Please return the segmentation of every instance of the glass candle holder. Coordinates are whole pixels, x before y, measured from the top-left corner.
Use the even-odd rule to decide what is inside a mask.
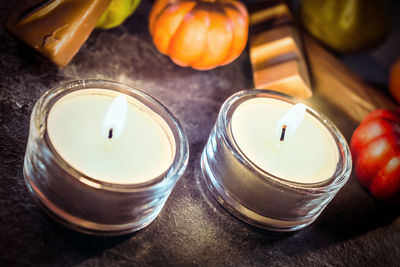
[[[80,232],[98,235],[117,235],[129,233],[141,229],[150,223],[158,216],[175,185],[186,169],[189,152],[187,138],[179,122],[168,109],[151,96],[127,85],[109,81],[89,79],[73,81],[59,86],[48,91],[36,102],[31,115],[29,136],[24,164],[24,175],[26,184],[32,196],[46,213],[62,224]],[[71,114],[76,119],[57,120],[57,116],[69,116],[63,109],[65,105],[70,105],[70,100],[86,103],[89,107],[88,112],[97,118],[97,110],[89,110],[99,101],[100,111],[102,103],[114,98],[120,94],[128,98],[127,122],[129,118],[129,112],[133,112],[132,120],[149,122],[163,137],[168,156],[164,167],[160,167],[159,172],[154,172],[152,166],[147,168],[150,176],[143,180],[139,173],[131,180],[114,180],[123,170],[104,167],[104,159],[97,155],[103,153],[107,160],[107,156],[114,161],[110,166],[117,166],[123,162],[128,163],[123,166],[129,168],[129,160],[133,164],[137,164],[136,160],[143,160],[140,155],[131,154],[127,147],[131,146],[130,141],[145,148],[149,138],[143,134],[136,141],[135,124],[128,130],[134,137],[121,135],[121,140],[115,142],[127,142],[118,145],[118,149],[108,142],[113,142],[106,139],[99,149],[95,148],[91,158],[84,158],[86,143],[92,140],[85,131],[91,131],[90,126],[96,124],[96,119],[91,120],[87,114]],[[89,126],[83,124],[78,127],[86,137],[77,148],[78,152],[70,148],[68,142],[62,143],[63,135],[68,135],[62,127],[74,126],[74,120],[86,120]],[[80,160],[74,161],[77,156],[88,161],[88,166],[81,166]],[[125,151],[119,160],[113,157],[119,154],[118,150]],[[147,155],[149,159],[158,155]],[[95,134],[100,141],[102,136]],[[49,115],[55,117],[49,121]],[[91,166],[99,167],[90,170]],[[135,173],[135,166],[131,169]],[[93,141],[95,147],[98,144]]]
[[[322,115],[307,107],[304,117],[306,121],[301,124],[310,124],[311,143],[326,141],[327,147],[326,153],[332,153],[333,157],[327,157],[326,164],[316,171],[312,170],[308,178],[308,168],[319,168],[318,163],[311,162],[311,167],[303,166],[308,158],[318,160],[321,156],[312,154],[313,148],[321,154],[326,152],[318,144],[311,144],[312,150],[300,140],[299,144],[292,142],[299,146],[299,150],[293,149],[296,154],[291,160],[291,152],[287,155],[289,159],[282,165],[270,165],[273,167],[265,167],[263,162],[249,152],[246,146],[251,146],[258,134],[257,125],[273,120],[270,125],[276,124],[278,120],[270,118],[277,115],[266,112],[258,117],[260,112],[264,109],[268,110],[275,105],[289,108],[298,102],[294,99],[281,93],[265,90],[245,90],[237,93],[230,97],[222,106],[215,125],[210,135],[201,157],[201,166],[206,185],[220,204],[235,216],[252,225],[264,229],[276,231],[293,231],[301,229],[312,223],[318,216],[348,179],[351,173],[352,163],[348,145],[344,138],[335,125]],[[277,157],[284,157],[279,144],[270,151],[278,153],[269,159],[274,162]],[[241,132],[249,125],[256,128],[252,129],[245,129],[245,134],[249,134],[248,144],[241,140]],[[243,117],[245,109],[252,110],[254,117]],[[303,129],[298,128],[299,133],[293,135],[291,139],[302,138]],[[262,148],[257,151],[261,156],[264,152]],[[264,126],[267,133],[270,126]],[[254,150],[258,149],[256,143]],[[265,164],[269,164],[267,159]]]

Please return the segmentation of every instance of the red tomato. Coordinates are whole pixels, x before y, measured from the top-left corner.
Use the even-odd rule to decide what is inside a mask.
[[[350,146],[354,164],[355,173],[361,184],[368,188],[372,195],[381,200],[392,201],[400,203],[400,107],[395,110],[389,110],[381,109],[373,111],[364,118],[358,127],[354,132],[352,137]]]

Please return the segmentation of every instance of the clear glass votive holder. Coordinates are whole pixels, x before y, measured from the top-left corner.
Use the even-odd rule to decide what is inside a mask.
[[[46,92],[36,103],[31,114],[29,138],[26,151],[23,171],[26,184],[31,194],[43,211],[60,223],[75,230],[88,234],[110,236],[130,233],[145,227],[157,217],[178,180],[184,172],[188,162],[189,150],[187,138],[179,122],[167,108],[151,96],[139,90],[123,84],[104,80],[89,79],[69,82],[56,87]],[[133,97],[164,120],[174,139],[173,143],[175,152],[171,164],[167,170],[157,177],[146,182],[135,184],[122,184],[107,182],[90,177],[70,166],[55,150],[48,136],[47,119],[52,106],[61,98],[71,93],[84,89],[105,89],[114,95],[121,93]]]
[[[274,231],[293,231],[301,229],[309,225],[316,219],[331,200],[347,181],[350,175],[352,167],[351,156],[347,142],[335,125],[322,115],[308,107],[306,112],[316,118],[328,131],[332,135],[338,151],[338,161],[333,175],[329,178],[317,183],[302,183],[286,180],[282,177],[277,177],[260,168],[247,157],[238,146],[233,136],[231,123],[233,114],[239,105],[249,99],[262,97],[280,100],[294,105],[298,102],[289,96],[273,91],[255,89],[238,92],[227,99],[221,108],[216,122],[201,157],[201,167],[206,185],[213,195],[221,205],[238,218],[256,227]],[[264,114],[267,119],[268,114]]]

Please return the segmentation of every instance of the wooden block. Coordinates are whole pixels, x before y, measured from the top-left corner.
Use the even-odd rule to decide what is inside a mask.
[[[314,87],[317,93],[321,95],[334,105],[346,113],[351,118],[357,122],[361,121],[369,112],[379,108],[393,108],[397,105],[388,96],[376,89],[369,86],[358,76],[333,55],[326,50],[310,37],[306,35],[304,38],[304,43],[309,61]]]
[[[296,29],[292,26],[287,25],[279,27],[251,36],[250,41],[250,56],[253,72],[254,83],[256,88],[265,89],[269,89],[287,93],[288,94],[300,98],[307,98],[312,96],[308,71],[302,51],[301,41]]]
[[[249,24],[253,27],[260,24],[264,24],[266,26],[275,26],[284,23],[288,23],[293,21],[293,18],[289,9],[285,2],[281,0],[265,0],[262,2],[249,6],[249,13],[250,15],[249,20]]]
[[[272,65],[288,59],[302,59],[301,50],[301,42],[295,30],[292,26],[282,26],[251,36],[250,41],[250,57],[254,72],[269,65]]]
[[[310,82],[306,74],[306,70],[301,61],[295,60],[290,60],[285,62],[278,64],[259,70],[253,72],[253,76],[254,80],[255,88],[260,89],[268,89],[277,91],[282,92],[297,98],[307,98],[312,96],[312,92],[310,88]]]

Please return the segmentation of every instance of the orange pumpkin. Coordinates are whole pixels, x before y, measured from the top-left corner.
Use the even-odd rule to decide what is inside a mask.
[[[388,82],[389,87],[389,91],[399,104],[400,102],[400,56],[391,68],[389,79],[389,84]]]
[[[150,14],[149,23],[150,32],[152,36],[154,44],[160,52],[170,57],[173,62],[181,66],[188,66],[200,70],[206,70],[230,63],[237,58],[246,46],[248,33],[248,14],[244,5],[238,1],[232,0],[157,0],[153,6]]]

